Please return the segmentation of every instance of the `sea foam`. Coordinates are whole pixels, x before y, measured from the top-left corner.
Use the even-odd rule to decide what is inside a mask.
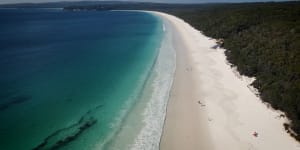
[[[162,134],[163,127],[166,113],[166,109],[173,80],[176,66],[176,55],[175,51],[173,47],[172,38],[172,34],[169,29],[171,28],[166,28],[167,22],[164,22],[162,27],[164,32],[164,36],[156,63],[153,69],[153,78],[150,84],[152,91],[145,109],[143,113],[143,126],[131,147],[132,150],[141,150],[145,149],[150,150],[155,150],[159,149],[160,138]]]

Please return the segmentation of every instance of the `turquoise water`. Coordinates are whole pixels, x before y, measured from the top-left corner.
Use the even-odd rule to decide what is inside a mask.
[[[162,21],[158,18],[147,13],[139,12],[67,12],[60,10],[46,10],[29,9],[17,10],[0,10],[0,123],[0,148],[6,150],[28,150],[32,149],[41,150],[47,149],[80,150],[100,149],[108,143],[112,143],[114,137],[123,126],[124,120],[130,111],[141,98],[145,85],[155,65],[163,37]]]

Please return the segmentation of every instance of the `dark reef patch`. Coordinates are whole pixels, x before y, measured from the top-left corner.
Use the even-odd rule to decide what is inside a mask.
[[[60,148],[75,140],[85,131],[97,123],[97,120],[92,116],[94,111],[95,112],[98,109],[102,107],[102,105],[98,105],[98,106],[94,108],[89,110],[82,116],[78,122],[69,126],[58,130],[53,133],[44,139],[43,142],[31,150],[55,150]]]
[[[3,111],[15,105],[24,103],[30,100],[32,97],[27,95],[19,95],[21,96],[16,96],[11,98],[10,97],[8,101],[1,104],[0,105],[0,111]]]

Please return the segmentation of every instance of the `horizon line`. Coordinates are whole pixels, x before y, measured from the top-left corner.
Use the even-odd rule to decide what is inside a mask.
[[[61,0],[63,1],[51,2],[32,2],[8,3],[0,3],[0,7],[2,5],[22,5],[26,4],[30,5],[30,4],[34,5],[45,4],[65,3],[78,3],[82,2],[84,3],[95,2],[104,3],[108,2],[123,3],[137,3],[162,4],[184,4],[188,5],[199,4],[234,4],[251,3],[275,3],[292,2],[300,2],[300,1],[294,0],[283,0],[277,1],[273,0],[267,1],[247,1],[241,2],[243,1],[231,2],[233,1],[229,2],[217,2],[219,1],[209,2],[188,2],[151,2],[133,1],[129,1],[121,0],[111,1],[107,0],[103,1],[99,0],[92,0],[88,1],[80,0],[75,0],[71,1]]]

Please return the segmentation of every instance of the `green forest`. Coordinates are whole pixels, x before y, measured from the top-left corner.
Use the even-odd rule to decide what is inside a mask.
[[[202,32],[207,36],[219,39],[224,39],[224,43],[223,47],[226,49],[226,55],[229,62],[235,66],[241,74],[256,78],[252,85],[259,90],[261,99],[270,104],[274,109],[278,109],[284,111],[288,118],[292,120],[291,125],[285,124],[285,129],[300,142],[300,50],[300,2],[290,2],[286,3],[259,3],[237,4],[227,4],[203,5],[198,7],[175,9],[166,11],[183,19]],[[291,129],[298,134],[292,133]]]

